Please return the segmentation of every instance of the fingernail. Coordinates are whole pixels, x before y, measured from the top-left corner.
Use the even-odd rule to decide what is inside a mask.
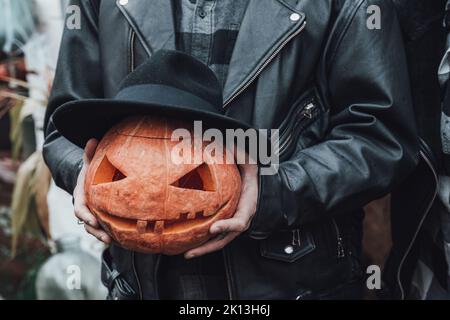
[[[186,255],[186,259],[190,259],[195,258],[195,254],[193,253],[188,254]]]

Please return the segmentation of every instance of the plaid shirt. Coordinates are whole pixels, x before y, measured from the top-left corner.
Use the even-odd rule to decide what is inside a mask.
[[[176,48],[197,58],[212,69],[223,86],[226,80],[228,68],[241,23],[249,0],[174,0],[174,10],[176,37]],[[165,299],[185,300],[228,299],[228,290],[222,252],[218,251],[192,260],[186,260],[182,255],[176,256],[163,256],[161,263],[161,277],[160,282],[164,284],[160,290],[160,298]]]
[[[197,58],[212,69],[224,87],[228,71],[228,68],[241,23],[245,13],[248,4],[248,0],[174,0],[174,9],[176,40],[176,46],[178,50],[183,51]]]

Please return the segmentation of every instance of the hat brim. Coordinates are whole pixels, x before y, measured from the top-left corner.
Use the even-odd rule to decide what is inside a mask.
[[[71,142],[80,147],[84,148],[88,140],[92,138],[101,139],[109,129],[122,120],[130,116],[143,115],[144,116],[152,115],[172,117],[189,121],[202,121],[203,128],[216,128],[220,130],[233,129],[247,129],[251,128],[248,124],[227,116],[202,110],[198,110],[189,106],[148,103],[125,100],[107,99],[87,99],[67,102],[57,109],[52,116],[52,121],[59,133]]]

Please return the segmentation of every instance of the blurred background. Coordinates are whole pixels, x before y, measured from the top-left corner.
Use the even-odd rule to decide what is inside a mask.
[[[44,137],[43,124],[46,106],[55,70],[67,4],[67,0],[0,0],[0,299],[105,299],[107,290],[100,283],[100,255],[103,249],[102,244],[84,232],[84,227],[78,223],[73,213],[71,196],[55,186],[43,160],[41,151]],[[382,267],[390,248],[389,197],[368,205],[365,226],[364,246],[367,264],[376,264]],[[369,292],[367,298],[375,298]]]
[[[107,290],[100,283],[100,255],[103,248],[101,243],[86,234],[83,226],[78,224],[73,212],[71,196],[55,186],[42,158],[43,132],[43,120],[57,60],[67,1],[61,0],[0,0],[0,299],[104,299]]]

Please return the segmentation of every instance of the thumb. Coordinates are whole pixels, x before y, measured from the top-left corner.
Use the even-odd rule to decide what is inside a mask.
[[[95,153],[96,149],[98,145],[98,140],[94,139],[90,139],[86,144],[84,151],[84,154],[83,159],[86,165],[89,165]]]

